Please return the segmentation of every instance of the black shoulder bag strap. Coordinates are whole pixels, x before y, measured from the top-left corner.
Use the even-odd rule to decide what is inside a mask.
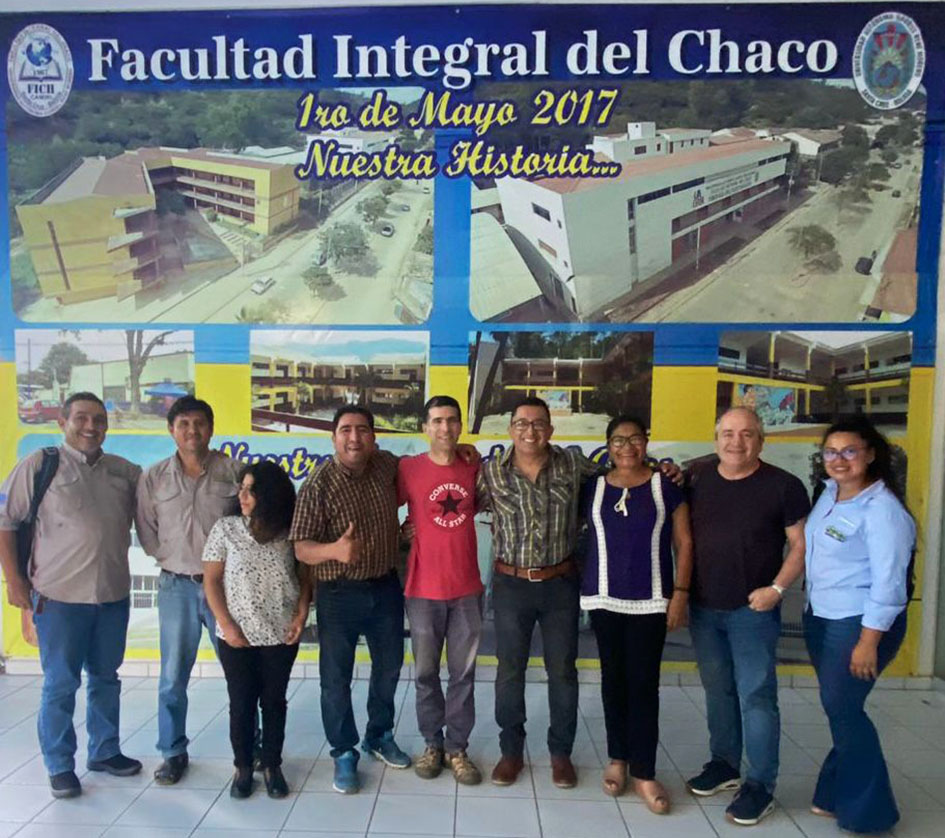
[[[59,463],[59,449],[53,446],[43,447],[43,457],[41,466],[34,479],[33,494],[28,517],[21,525],[24,530],[18,557],[19,561],[19,569],[24,579],[29,579],[29,564],[32,552],[33,536],[39,507],[57,471]]]

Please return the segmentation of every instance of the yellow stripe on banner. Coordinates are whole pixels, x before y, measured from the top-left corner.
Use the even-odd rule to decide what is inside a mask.
[[[467,429],[468,421],[467,411],[468,407],[468,391],[469,369],[463,365],[444,365],[442,366],[431,366],[429,371],[427,399],[440,395],[446,395],[455,398],[461,406],[464,426],[464,433]]]
[[[17,444],[19,434],[18,421],[15,399],[17,393],[16,372],[16,364],[11,362],[0,363],[0,393],[6,393],[10,399],[6,408],[0,412],[0,438],[2,442],[0,446],[0,478],[5,478],[12,469],[16,462]]]
[[[714,367],[701,366],[691,367],[653,367],[651,421],[653,439],[670,440],[705,441],[713,439],[717,396],[718,370]]]
[[[217,364],[197,363],[195,367],[195,392],[197,397],[209,402],[214,409],[214,434],[219,435],[247,435],[251,433],[251,366],[247,364]]]
[[[908,458],[907,483],[907,501],[917,524],[917,543],[915,569],[916,590],[914,596],[918,601],[911,602],[908,609],[908,623],[906,636],[897,658],[888,667],[885,674],[892,676],[910,676],[918,673],[918,650],[921,631],[922,609],[922,594],[921,581],[923,577],[925,554],[925,537],[924,526],[928,509],[927,488],[931,479],[928,453],[932,446],[934,369],[927,367],[916,367],[911,370],[909,384],[909,402],[906,437],[901,441]]]

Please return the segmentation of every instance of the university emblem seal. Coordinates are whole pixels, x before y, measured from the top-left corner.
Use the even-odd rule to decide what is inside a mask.
[[[23,110],[35,117],[45,117],[54,114],[65,104],[72,87],[74,72],[71,52],[65,40],[57,30],[45,24],[31,24],[20,31],[14,39],[8,55],[7,70],[9,86],[13,97]]]
[[[897,12],[886,12],[875,17],[862,29],[854,48],[852,73],[857,90],[867,103],[876,109],[889,110],[901,107],[911,98],[919,86],[925,69],[926,57],[925,45],[920,31],[914,20],[908,16]]]

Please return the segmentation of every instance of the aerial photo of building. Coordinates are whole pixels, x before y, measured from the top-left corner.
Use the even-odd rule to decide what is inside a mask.
[[[652,122],[629,123],[624,133],[596,136],[588,147],[600,158],[622,163],[622,173],[614,178],[546,178],[533,180],[502,178],[496,180],[502,220],[533,275],[534,291],[557,305],[564,319],[604,319],[607,310],[620,299],[691,264],[729,240],[741,224],[757,221],[782,208],[788,185],[787,168],[792,146],[790,141],[753,137],[713,145],[710,130],[658,127]],[[504,310],[523,304],[528,296],[518,283],[509,283],[514,296]],[[491,308],[500,312],[493,319],[502,319],[502,305],[494,302]],[[479,280],[474,256],[471,283]],[[545,270],[534,268],[537,260]]]
[[[309,332],[253,332],[251,353],[252,417],[254,430],[331,430],[331,418],[337,408],[345,404],[360,404],[374,412],[378,430],[418,432],[420,410],[425,400],[428,360],[428,338],[426,334],[406,332],[394,333]]]
[[[67,303],[110,297],[121,300],[162,281],[169,273],[182,272],[184,259],[178,241],[161,235],[161,199],[172,195],[188,207],[216,213],[264,236],[292,222],[298,213],[300,189],[291,165],[206,149],[183,149],[156,147],[128,151],[114,158],[92,157],[78,158],[75,163],[15,208],[42,295]]]
[[[829,424],[845,416],[863,412],[888,431],[904,431],[908,412],[912,343],[911,332],[755,332],[724,332],[719,348],[717,407],[719,413],[734,405],[748,405],[759,413],[769,434],[816,437]]]

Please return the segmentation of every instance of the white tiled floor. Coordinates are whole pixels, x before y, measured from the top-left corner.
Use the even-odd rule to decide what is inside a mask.
[[[613,802],[600,791],[599,774],[605,753],[603,717],[597,684],[581,684],[581,719],[574,754],[581,781],[575,790],[563,791],[552,786],[544,740],[547,721],[546,686],[528,683],[530,764],[514,786],[458,787],[446,773],[435,781],[421,781],[410,771],[395,771],[367,758],[361,760],[362,793],[346,797],[331,791],[332,766],[320,721],[317,680],[292,680],[284,768],[293,793],[283,801],[269,800],[260,787],[248,801],[234,801],[227,795],[231,769],[224,681],[205,677],[192,683],[189,719],[191,766],[184,780],[174,788],[154,787],[150,777],[159,760],[153,748],[156,737],[156,678],[123,679],[122,727],[124,751],[145,761],[145,771],[132,779],[85,773],[80,799],[53,801],[36,742],[35,719],[41,678],[3,674],[0,678],[0,837],[37,838],[176,838],[180,836],[310,836],[314,838],[420,836],[468,836],[506,838],[697,838],[747,834],[724,820],[729,794],[700,800],[685,794],[684,779],[707,759],[705,721],[701,687],[663,686],[659,774],[674,799],[671,816],[655,817],[632,795]],[[880,730],[903,817],[894,834],[903,838],[940,836],[945,815],[945,692],[904,689],[874,691],[870,711]],[[814,779],[830,740],[815,690],[782,686],[782,765],[776,813],[748,834],[774,838],[820,838],[840,835],[834,823],[807,812]],[[487,776],[498,754],[496,728],[491,716],[493,684],[476,684],[480,718],[469,751]],[[398,742],[414,754],[423,747],[415,725],[413,684],[403,681],[398,694]],[[367,682],[357,681],[354,688],[358,722],[363,726]],[[84,717],[84,696],[79,695],[76,718]],[[81,763],[85,738],[82,724],[78,728]]]

